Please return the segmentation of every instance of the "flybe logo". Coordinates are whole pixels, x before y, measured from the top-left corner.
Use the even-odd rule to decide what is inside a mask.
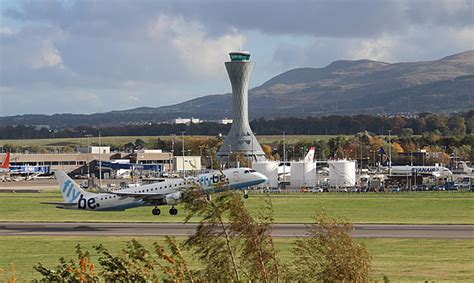
[[[64,184],[62,191],[63,195],[67,200],[68,203],[72,203],[80,196],[80,192],[75,190],[73,182],[71,180],[67,180]]]
[[[74,188],[74,184],[71,180],[67,180],[64,184],[62,191],[63,195],[67,200],[68,203],[73,203],[77,200],[78,205],[78,209],[94,209],[99,207],[99,204],[97,203],[95,198],[88,198],[90,199],[85,198],[82,193]]]
[[[201,176],[199,179],[200,184],[205,186],[209,186],[220,183],[226,184],[226,179],[225,175],[203,175],[205,176]]]

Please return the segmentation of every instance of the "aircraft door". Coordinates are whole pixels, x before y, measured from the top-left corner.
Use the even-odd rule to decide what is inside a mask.
[[[233,176],[234,182],[238,182],[239,180],[239,173],[240,172],[237,171],[233,172]]]

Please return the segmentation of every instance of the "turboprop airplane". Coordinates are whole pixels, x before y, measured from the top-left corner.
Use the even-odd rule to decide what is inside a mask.
[[[267,181],[267,177],[249,168],[236,168],[222,171],[204,174],[200,175],[196,178],[191,178],[186,180],[180,179],[171,179],[161,182],[104,193],[95,193],[87,192],[82,189],[63,171],[56,171],[55,174],[65,203],[45,203],[48,204],[54,204],[57,208],[99,211],[120,211],[141,206],[155,206],[152,211],[153,215],[158,215],[162,213],[158,206],[165,205],[171,205],[169,212],[171,215],[175,215],[179,212],[174,206],[178,204],[185,198],[186,190],[194,184],[199,184],[204,191],[208,193],[221,189],[245,190],[244,196],[248,196],[246,192],[247,188]]]
[[[7,152],[4,160],[0,166],[0,173],[8,173],[10,170],[10,152]]]

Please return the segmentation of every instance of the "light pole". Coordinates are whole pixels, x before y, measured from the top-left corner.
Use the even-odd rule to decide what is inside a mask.
[[[202,161],[202,150],[204,146],[202,145],[199,146],[200,152],[200,157],[199,160],[201,164]],[[202,169],[201,167],[201,171],[202,173]]]
[[[175,154],[174,150],[175,140],[174,140],[176,135],[174,134],[169,135],[171,136],[171,140],[172,146],[171,153],[174,159]],[[173,172],[174,171],[174,167],[173,169],[174,165],[172,168],[171,165],[171,161],[170,163],[170,167],[171,169],[169,170]]]
[[[208,151],[210,159],[210,166],[212,172],[213,170],[213,160],[212,153],[213,153],[211,149],[208,150]]]
[[[101,145],[101,134],[99,130],[99,185],[101,189],[102,187],[102,173],[101,154],[102,150]]]
[[[228,164],[228,168],[230,168],[231,164],[231,157],[232,153],[231,146],[230,144],[228,145],[229,151]]]
[[[285,131],[282,132],[283,136],[283,187],[285,190],[286,186],[286,146]]]
[[[391,150],[392,152],[391,139],[391,134],[392,130],[388,130],[389,136],[389,177],[391,174],[391,169],[392,161],[392,157]]]
[[[182,162],[183,174],[183,178],[187,177],[186,176],[185,171],[185,144],[184,135],[185,131],[183,131],[181,132],[182,136]]]
[[[90,150],[90,137],[93,135],[87,134],[85,135],[84,135],[87,139],[88,143],[87,152],[88,150],[87,155],[87,177],[89,181],[90,179],[90,158],[91,152],[89,152]]]

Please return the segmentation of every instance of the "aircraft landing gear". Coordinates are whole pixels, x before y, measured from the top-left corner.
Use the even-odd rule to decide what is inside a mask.
[[[172,207],[169,211],[170,215],[177,215],[178,211],[175,207]]]
[[[248,194],[248,190],[244,190],[244,199],[248,199],[249,195]]]
[[[155,207],[152,211],[152,214],[155,215],[160,215],[161,212],[159,208]]]

